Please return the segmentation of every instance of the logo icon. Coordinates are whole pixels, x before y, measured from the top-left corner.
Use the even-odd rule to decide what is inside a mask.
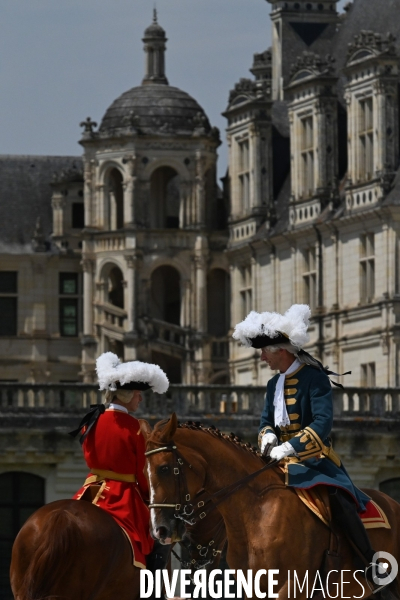
[[[375,553],[372,559],[372,578],[375,584],[381,587],[384,587],[394,581],[398,573],[398,563],[394,556],[387,552],[383,551],[380,551]]]

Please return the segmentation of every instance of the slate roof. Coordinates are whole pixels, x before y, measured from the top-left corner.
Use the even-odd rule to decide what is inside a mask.
[[[31,241],[35,228],[37,217],[40,217],[42,228],[47,241],[52,231],[52,212],[51,201],[52,191],[51,184],[55,173],[68,170],[82,170],[82,157],[64,156],[24,156],[0,155],[0,251],[13,253],[22,251],[31,252]]]
[[[101,132],[113,133],[117,129],[132,125],[145,134],[163,133],[171,133],[187,135],[191,135],[196,127],[203,126],[207,133],[210,129],[210,124],[204,111],[194,98],[178,88],[168,85],[147,83],[147,84],[130,89],[115,100],[107,110],[102,120],[99,130]]]

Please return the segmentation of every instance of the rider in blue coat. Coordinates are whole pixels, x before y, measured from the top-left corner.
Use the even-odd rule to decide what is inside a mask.
[[[364,511],[370,498],[353,484],[339,457],[334,450],[329,436],[333,425],[333,405],[331,384],[328,374],[334,374],[301,348],[310,340],[307,332],[311,311],[307,305],[294,305],[283,315],[268,312],[260,313],[253,311],[235,328],[233,337],[246,346],[261,349],[261,359],[267,363],[271,369],[279,371],[268,383],[259,429],[259,444],[263,454],[277,460],[285,459],[286,485],[306,489],[321,485],[328,486],[334,518],[349,534],[368,564],[372,563],[374,552],[358,512]]]

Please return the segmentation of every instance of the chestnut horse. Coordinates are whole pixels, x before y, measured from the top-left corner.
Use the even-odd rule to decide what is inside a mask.
[[[87,501],[70,499],[53,502],[39,509],[24,523],[13,545],[10,573],[11,585],[15,600],[104,600],[114,598],[121,600],[137,600],[140,596],[140,569],[133,566],[131,546],[122,530],[108,513]],[[190,552],[193,568],[204,567],[206,563],[218,561],[226,538],[224,524],[218,511],[213,511],[206,519],[207,523],[187,528],[191,545]],[[146,438],[152,430],[148,423],[141,420],[141,428]],[[186,532],[182,521],[177,531],[180,539]]]
[[[122,600],[139,600],[139,568],[133,566],[131,546],[122,530],[110,515],[89,502],[73,499],[56,501],[42,507],[29,518],[19,532],[13,546],[10,572],[11,586],[15,600],[108,600],[113,597]]]
[[[274,590],[281,600],[292,597],[294,572],[301,583],[305,581],[306,576],[316,590],[320,589],[318,578],[325,553],[330,544],[330,530],[300,500],[293,489],[285,486],[282,469],[274,466],[226,497],[217,507],[225,522],[228,544],[227,561],[231,569],[252,570],[254,575],[259,569],[277,569],[279,574],[274,576],[278,583]],[[185,503],[181,490],[195,503],[197,495],[203,489],[211,496],[224,488],[232,489],[236,482],[263,467],[265,463],[259,454],[210,428],[179,426],[174,413],[168,423],[158,423],[147,442],[147,468],[151,498],[151,520],[154,537],[161,539],[179,535],[172,505]],[[367,490],[368,494],[377,502],[388,518],[391,529],[368,529],[372,545],[375,550],[388,552],[400,560],[400,504],[387,496],[374,490]],[[360,571],[354,577],[354,554],[345,536],[340,535],[340,564],[336,569],[345,571],[342,590],[343,597],[368,598],[372,593]],[[267,577],[261,577],[261,592],[268,592]],[[305,585],[302,592],[297,588],[297,598],[305,599],[308,594]],[[330,588],[331,596],[335,594],[335,588]]]
[[[187,522],[186,520],[184,534],[180,544],[186,551],[188,555],[188,559],[178,557],[172,547],[172,551],[180,563],[182,568],[195,570],[206,568],[216,568],[220,561],[222,552],[226,542],[226,532],[224,522],[218,510],[214,510],[207,516],[206,521],[190,525],[190,516]],[[153,432],[151,425],[145,419],[139,419],[141,429],[142,433],[147,441]],[[196,501],[201,501],[202,495],[201,493]]]

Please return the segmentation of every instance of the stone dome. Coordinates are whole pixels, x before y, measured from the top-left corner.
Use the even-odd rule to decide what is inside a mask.
[[[204,111],[198,103],[190,95],[173,86],[147,83],[144,85],[132,88],[115,100],[106,112],[102,120],[99,131],[104,133],[113,134],[119,129],[134,128],[140,133],[145,134],[155,134],[153,133],[192,135],[196,129],[206,134],[210,132],[210,124]]]
[[[144,35],[144,39],[151,38],[160,38],[165,39],[166,35],[166,34],[165,30],[156,22],[154,22],[145,30]]]

